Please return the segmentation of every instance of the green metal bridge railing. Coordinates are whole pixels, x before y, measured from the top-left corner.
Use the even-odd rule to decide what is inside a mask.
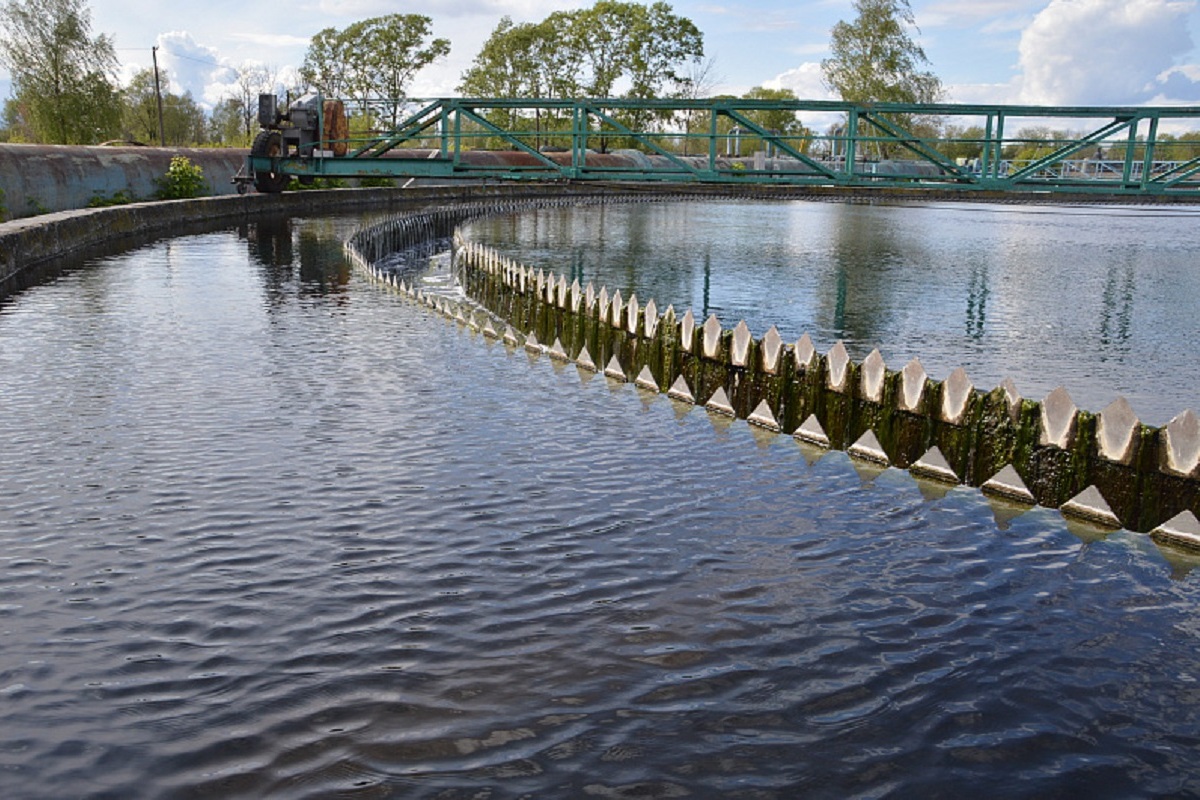
[[[848,187],[913,187],[1010,192],[1064,192],[1133,195],[1200,195],[1200,107],[1071,107],[877,104],[865,105],[831,101],[546,99],[449,98],[410,104],[411,113],[391,131],[348,141],[345,156],[333,156],[334,141],[323,138],[291,154],[250,157],[248,169],[311,177],[469,178],[495,180],[664,181],[687,183],[766,184]],[[770,120],[806,118],[837,119],[823,134],[792,126],[786,132],[768,126]],[[1070,132],[1047,136],[1051,128]]]

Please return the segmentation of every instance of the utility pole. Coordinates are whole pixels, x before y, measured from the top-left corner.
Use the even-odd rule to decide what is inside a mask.
[[[165,146],[162,97],[161,93],[159,73],[156,54],[158,47],[153,45],[152,50],[152,57],[154,69],[155,89],[157,105],[158,121],[159,145],[161,147]]]

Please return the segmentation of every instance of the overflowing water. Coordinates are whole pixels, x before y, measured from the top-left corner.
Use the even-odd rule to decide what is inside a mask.
[[[700,410],[488,340],[351,274],[339,255],[343,222],[314,219],[173,239],[87,264],[0,305],[0,638],[0,794],[7,798],[648,797],[1152,797],[1200,795],[1200,559],[1158,549],[1144,535],[1071,528],[1056,511],[1038,508],[1019,515],[970,489],[938,490],[896,470],[874,471]]]
[[[858,205],[800,202],[681,203],[554,209],[488,218],[470,224],[467,235],[527,263],[639,298],[694,311],[700,322],[714,312],[728,329],[744,318],[757,336],[774,324],[787,342],[807,332],[822,353],[840,339],[857,360],[877,347],[894,371],[916,356],[937,380],[961,365],[985,392],[1010,376],[1024,395],[1039,400],[1063,384],[1080,407],[1096,412],[1123,394],[1147,424],[1161,425],[1186,408],[1198,409],[1200,360],[1193,343],[1200,339],[1200,242],[1195,235],[1200,209],[1188,207],[1053,206],[980,204]]]

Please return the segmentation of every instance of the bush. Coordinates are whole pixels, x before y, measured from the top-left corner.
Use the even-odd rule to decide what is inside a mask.
[[[131,193],[127,190],[122,189],[115,192],[110,196],[106,197],[103,193],[95,193],[89,200],[88,207],[92,208],[107,207],[128,204],[134,202],[135,200]]]
[[[209,189],[200,166],[192,164],[186,156],[176,156],[171,159],[170,166],[166,174],[157,181],[158,190],[157,194],[160,199],[183,199],[199,197],[208,193]]]
[[[395,179],[388,177],[366,177],[359,180],[359,186],[362,188],[394,188],[396,184]]]

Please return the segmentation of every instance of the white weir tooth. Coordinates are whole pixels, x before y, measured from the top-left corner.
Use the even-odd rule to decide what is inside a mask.
[[[1041,433],[1038,442],[1043,445],[1052,445],[1061,449],[1066,449],[1071,441],[1077,409],[1066,389],[1061,386],[1053,390],[1041,403]]]
[[[910,471],[916,475],[948,483],[958,484],[961,480],[936,445],[928,450],[924,455],[910,466]]]
[[[669,397],[694,405],[696,401],[694,396],[687,382],[684,377],[680,374],[667,392]]]
[[[1123,396],[1119,396],[1100,413],[1097,428],[1098,447],[1101,457],[1114,462],[1124,463],[1131,457],[1134,433],[1141,424],[1127,400]]]
[[[778,432],[782,429],[765,398],[758,405],[747,419],[748,422],[771,431]]]
[[[710,359],[715,359],[719,355],[722,330],[720,323],[715,314],[712,314],[706,321],[703,327],[703,356]]]
[[[952,371],[943,384],[942,407],[942,419],[951,424],[958,424],[962,422],[974,389],[964,369],[960,367]]]
[[[917,411],[924,396],[928,375],[918,359],[913,357],[903,369],[901,375],[902,389],[900,399],[900,406],[901,410],[913,412]]]
[[[803,371],[809,369],[814,365],[816,357],[816,351],[809,334],[804,333],[801,337],[795,344],[793,349],[795,362],[798,371]]]
[[[696,324],[694,315],[691,309],[688,309],[681,321],[680,335],[681,339],[680,345],[685,352],[691,352],[693,347]]]
[[[873,349],[863,362],[861,374],[861,383],[863,394],[867,400],[873,403],[882,403],[884,388],[884,383],[886,375],[886,365],[878,349]]]
[[[566,352],[559,338],[556,337],[552,345],[549,349],[548,353],[551,358],[562,361],[570,361],[570,357]]]
[[[793,434],[794,438],[825,448],[830,448],[830,440],[820,423],[815,414],[810,414],[808,418],[801,424]]]
[[[763,371],[771,375],[777,374],[779,370],[780,359],[783,348],[783,341],[776,327],[772,325],[764,335],[760,343],[761,353],[761,363]]]
[[[1184,510],[1152,530],[1150,535],[1156,540],[1193,549],[1200,550],[1200,522],[1190,510]]]
[[[1191,474],[1200,462],[1200,419],[1189,409],[1176,416],[1163,429],[1163,433],[1168,470],[1183,475]]]
[[[848,353],[843,342],[837,341],[826,356],[829,370],[828,379],[828,387],[842,394],[846,388],[848,369],[850,361]]]
[[[1065,515],[1082,519],[1105,527],[1116,528],[1122,528],[1121,523],[1097,487],[1093,485],[1088,487],[1062,505],[1059,510]]]
[[[712,396],[706,404],[706,408],[712,411],[728,416],[735,416],[735,412],[723,387],[718,387]]]
[[[1004,467],[995,475],[981,486],[981,491],[1015,501],[1035,506],[1036,500],[1023,481],[1013,466],[1009,464]]]
[[[873,431],[868,429],[856,442],[849,447],[847,451],[849,455],[855,458],[886,466],[890,464],[890,460],[882,447]]]
[[[734,366],[741,367],[745,367],[747,363],[750,344],[753,338],[749,328],[745,321],[741,320],[735,328],[733,334],[731,354],[731,362]]]
[[[585,344],[581,349],[579,354],[576,359],[576,363],[582,368],[586,369],[592,372],[597,372],[598,368],[591,356]]]

